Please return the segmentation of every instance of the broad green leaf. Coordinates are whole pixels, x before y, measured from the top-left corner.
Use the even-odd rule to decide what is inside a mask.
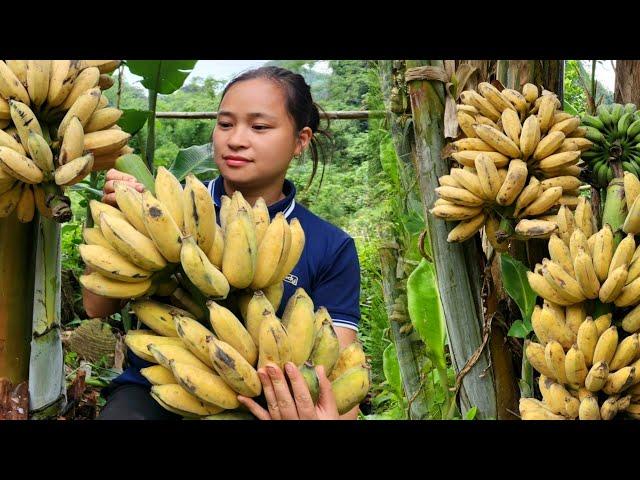
[[[147,110],[129,109],[122,109],[123,114],[117,123],[123,130],[133,136],[141,130],[149,118],[151,112]]]
[[[531,333],[531,329],[526,326],[522,320],[516,320],[511,326],[508,332],[508,336],[519,338],[525,338]]]
[[[446,364],[444,348],[445,342],[445,325],[441,307],[434,265],[423,258],[418,266],[410,275],[407,282],[407,294],[409,314],[413,325],[425,344],[428,356],[438,368],[446,369]]]
[[[537,295],[531,288],[526,275],[529,270],[522,262],[514,259],[506,254],[501,254],[501,266],[504,288],[509,295],[516,303],[520,309],[523,318],[526,322],[530,322]]]
[[[172,164],[168,169],[180,182],[190,173],[194,173],[195,175],[212,172],[216,172],[217,168],[213,161],[211,143],[206,143],[208,144],[192,146],[185,149],[181,149]]]
[[[391,342],[386,348],[383,353],[383,371],[386,379],[391,387],[397,394],[401,395],[402,391],[402,386],[399,363],[397,357],[395,345]]]
[[[197,60],[128,60],[127,65],[131,73],[143,77],[141,82],[143,86],[160,94],[170,94],[181,88],[187,78],[197,63]]]
[[[477,406],[475,406],[470,409],[467,412],[464,417],[465,420],[473,420],[475,417],[477,413]]]

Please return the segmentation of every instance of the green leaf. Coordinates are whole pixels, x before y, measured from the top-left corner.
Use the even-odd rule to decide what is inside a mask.
[[[170,94],[181,88],[187,78],[197,63],[197,60],[128,60],[127,65],[131,73],[143,77],[141,82],[143,86],[160,94]]]
[[[185,149],[181,149],[172,164],[168,169],[180,182],[191,172],[196,175],[218,171],[213,162],[211,142],[207,144],[192,146]]]
[[[397,357],[395,345],[391,342],[385,349],[383,353],[383,371],[387,381],[392,388],[398,395],[402,396],[402,387],[399,363]]]
[[[519,338],[526,338],[532,330],[526,326],[522,320],[516,320],[511,326],[508,332],[508,336]]]
[[[445,326],[437,284],[435,269],[432,263],[423,258],[418,266],[410,275],[407,282],[407,297],[409,314],[413,325],[425,344],[428,355],[437,368],[446,369],[446,364],[444,348],[445,342]]]
[[[526,275],[529,270],[522,262],[514,259],[506,254],[501,254],[501,267],[503,278],[503,284],[505,289],[509,295],[516,303],[520,309],[523,318],[525,322],[530,322],[537,295],[531,288]]]
[[[151,112],[147,110],[131,109],[122,109],[123,113],[117,123],[124,131],[132,135],[132,136],[139,132],[144,126],[147,121],[150,117]]]
[[[465,420],[473,420],[475,417],[477,413],[477,406],[475,406],[468,410],[464,417]]]

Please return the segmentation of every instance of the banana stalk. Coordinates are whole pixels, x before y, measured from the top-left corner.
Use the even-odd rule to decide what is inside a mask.
[[[606,192],[606,199],[604,205],[602,220],[602,224],[609,224],[614,232],[614,248],[618,245],[625,235],[622,231],[622,226],[626,218],[627,212],[623,179],[619,178],[615,178],[610,183]]]
[[[29,360],[32,308],[32,303],[24,300],[32,296],[34,279],[33,270],[34,261],[33,257],[35,233],[35,222],[19,223],[15,210],[11,215],[0,220],[0,378],[7,378],[15,385],[27,381],[29,373]]]

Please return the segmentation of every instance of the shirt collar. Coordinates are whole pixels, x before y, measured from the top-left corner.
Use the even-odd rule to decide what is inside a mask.
[[[271,205],[268,208],[271,219],[279,212],[283,212],[286,218],[290,215],[295,205],[295,201],[296,189],[294,183],[285,178],[283,188],[283,193],[286,197]],[[222,196],[226,194],[224,187],[222,175],[219,175],[215,180],[210,183],[210,192],[217,208],[221,207],[221,202]]]

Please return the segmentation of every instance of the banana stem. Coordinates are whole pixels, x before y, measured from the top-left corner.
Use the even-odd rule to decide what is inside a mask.
[[[623,237],[622,226],[626,218],[627,212],[624,190],[624,184],[622,178],[614,178],[609,185],[607,189],[606,200],[604,204],[604,208],[602,222],[610,225],[614,234],[614,245],[617,246]]]
[[[42,186],[45,193],[45,200],[52,212],[53,220],[58,223],[64,223],[70,221],[72,217],[71,202],[69,197],[65,196],[61,188],[57,185],[53,183],[43,183]]]
[[[157,92],[153,89],[149,89],[148,94],[148,109],[150,112],[147,127],[146,163],[150,171],[153,172],[153,162],[155,146],[155,124],[156,114]],[[159,77],[160,68],[158,70],[158,75]]]

